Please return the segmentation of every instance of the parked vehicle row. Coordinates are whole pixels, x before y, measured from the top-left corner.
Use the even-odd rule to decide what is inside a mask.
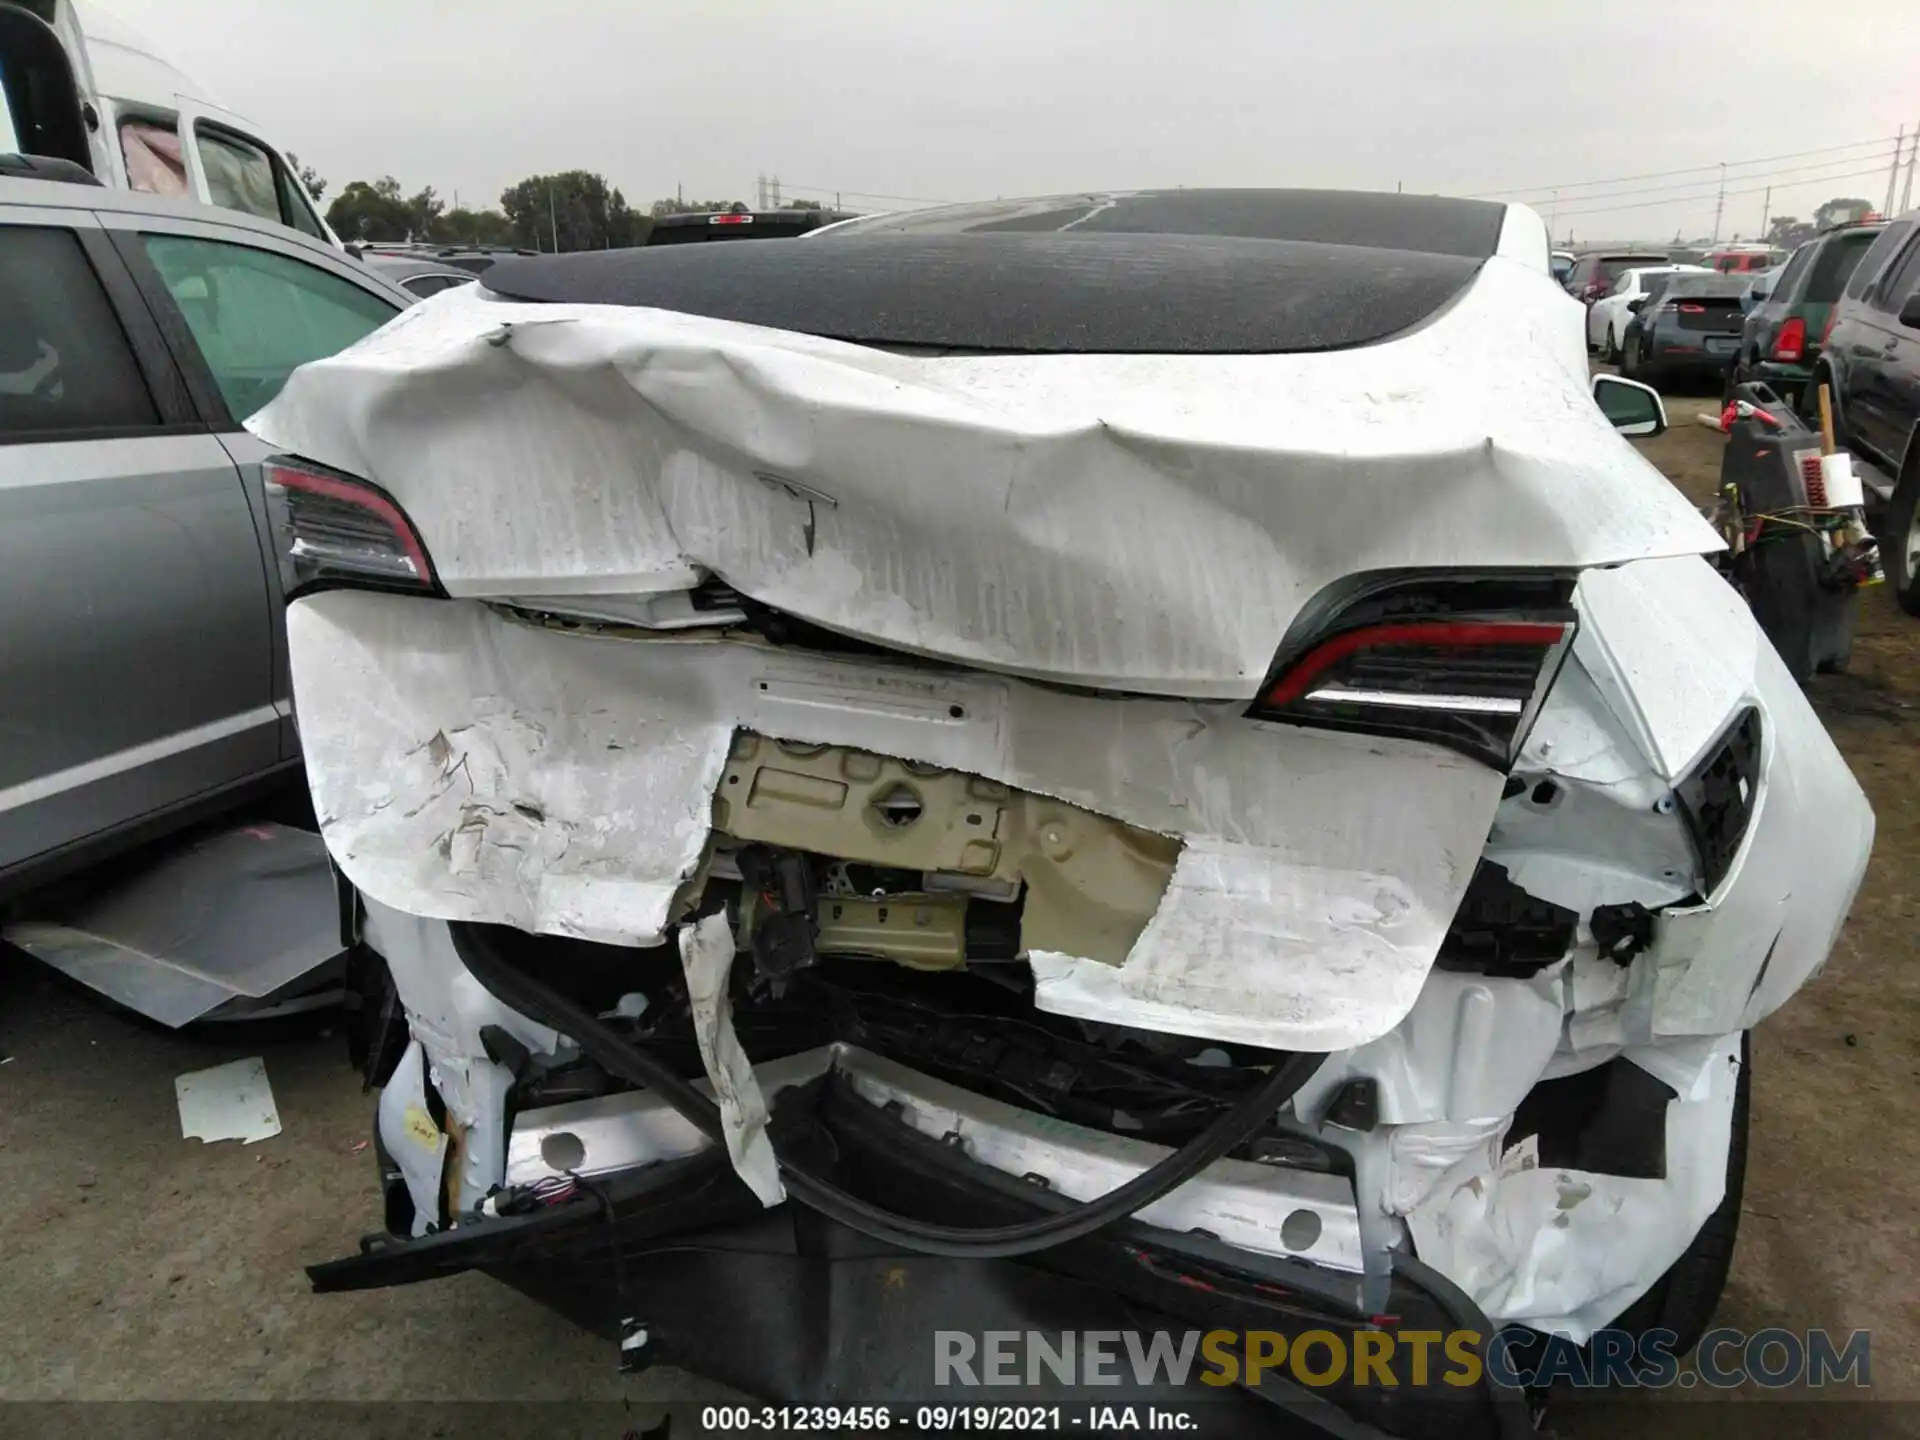
[[[1609,293],[1623,274],[1632,269],[1663,266],[1668,263],[1668,255],[1662,251],[1624,251],[1605,253],[1591,253],[1577,257],[1562,283],[1569,294],[1589,305]]]
[[[1846,447],[1876,467],[1887,506],[1883,530],[1883,558],[1901,604],[1909,612],[1920,616],[1920,209],[1895,218],[1874,234],[1828,313],[1823,340],[1803,396],[1811,396],[1822,383],[1830,388],[1840,435]]]
[[[1569,293],[1587,302],[1588,347],[1621,364],[1623,374],[1657,383],[1718,380],[1726,393],[1758,380],[1795,405],[1803,418],[1816,419],[1818,389],[1828,387],[1839,442],[1864,462],[1868,488],[1885,508],[1882,553],[1901,605],[1920,615],[1920,210],[1886,221],[1876,218],[1835,227],[1800,246],[1788,258],[1759,246],[1710,252],[1703,267],[1666,266],[1658,255],[1615,252],[1578,257],[1564,283]]]
[[[1590,304],[1587,311],[1588,350],[1599,352],[1608,362],[1618,362],[1623,351],[1627,326],[1633,317],[1636,302],[1646,298],[1653,278],[1679,272],[1710,273],[1700,266],[1663,264],[1655,266],[1635,267],[1620,272],[1608,292]]]

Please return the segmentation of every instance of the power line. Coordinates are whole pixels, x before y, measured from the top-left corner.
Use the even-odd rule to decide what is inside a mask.
[[[1758,174],[1728,177],[1736,180],[1776,181],[1781,177],[1810,172],[1830,170],[1834,167],[1883,161],[1889,158],[1891,152],[1883,151],[1872,155],[1852,156]],[[1621,190],[1574,196],[1571,203],[1583,205],[1596,201],[1620,197],[1634,197],[1666,192],[1690,191],[1711,182],[1703,178],[1661,186],[1639,186]],[[1810,179],[1819,179],[1817,175],[1808,174]],[[1719,166],[1710,166],[1708,170],[1717,170]]]
[[[1681,205],[1693,202],[1714,199],[1718,191],[1708,190],[1699,194],[1620,204],[1608,204],[1573,210],[1561,209],[1560,214],[1563,218],[1570,215],[1611,213],[1615,211]],[[1793,181],[1783,185],[1777,184],[1724,191],[1727,197],[1762,193],[1766,189],[1784,190],[1882,174],[1882,168],[1877,165],[1872,168],[1844,174]]]
[[[811,185],[795,182],[786,182],[786,188],[790,191],[809,191],[821,194],[839,194],[861,199],[895,200],[931,204],[950,204],[958,202],[930,197],[858,191]]]
[[[1490,199],[1545,194],[1555,190],[1565,191],[1714,171],[1719,168],[1719,161],[1708,164],[1665,171],[1581,181],[1508,188],[1461,197]],[[1847,144],[1762,157],[1729,163],[1727,169],[1740,170],[1757,165],[1888,144],[1895,138],[1884,135],[1873,139]]]

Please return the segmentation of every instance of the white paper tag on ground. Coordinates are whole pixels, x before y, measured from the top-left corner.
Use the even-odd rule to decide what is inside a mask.
[[[280,1134],[281,1124],[262,1058],[252,1057],[176,1077],[175,1086],[183,1137],[212,1141],[236,1139],[248,1144]]]

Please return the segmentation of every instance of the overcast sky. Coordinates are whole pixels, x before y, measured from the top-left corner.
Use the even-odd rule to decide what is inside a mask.
[[[1835,193],[1883,200],[1896,127],[1920,122],[1911,0],[1605,0],[915,0],[197,0],[110,0],[110,7],[281,147],[295,150],[333,183],[388,173],[469,205],[496,203],[501,189],[532,172],[579,167],[602,172],[637,205],[684,185],[688,197],[752,199],[758,173],[778,174],[785,194],[897,209],[913,198],[963,199],[1133,185],[1331,186],[1472,194],[1526,186],[1544,214],[1555,208],[1546,188],[1562,184],[1555,234],[1592,239],[1707,234],[1717,172],[1572,186],[1729,161],[1728,196],[1721,237],[1755,232],[1769,180],[1774,211],[1803,215]]]

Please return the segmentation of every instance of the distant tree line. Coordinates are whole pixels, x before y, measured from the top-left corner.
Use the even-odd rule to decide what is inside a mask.
[[[644,243],[655,219],[677,214],[721,212],[735,207],[735,201],[661,199],[637,209],[601,175],[582,169],[530,176],[503,191],[498,208],[450,208],[431,185],[410,194],[394,175],[344,184],[327,209],[326,220],[342,240],[378,242],[422,241],[439,244],[511,245],[526,249],[570,251],[630,246]],[[289,156],[316,201],[327,188],[327,181]],[[818,201],[790,201],[790,208],[821,208]]]
[[[1830,199],[1815,209],[1812,220],[1806,221],[1790,215],[1774,216],[1770,222],[1763,240],[1769,245],[1789,251],[1813,238],[1822,231],[1840,224],[1856,222],[1874,210],[1872,203],[1865,198],[1847,197]]]

